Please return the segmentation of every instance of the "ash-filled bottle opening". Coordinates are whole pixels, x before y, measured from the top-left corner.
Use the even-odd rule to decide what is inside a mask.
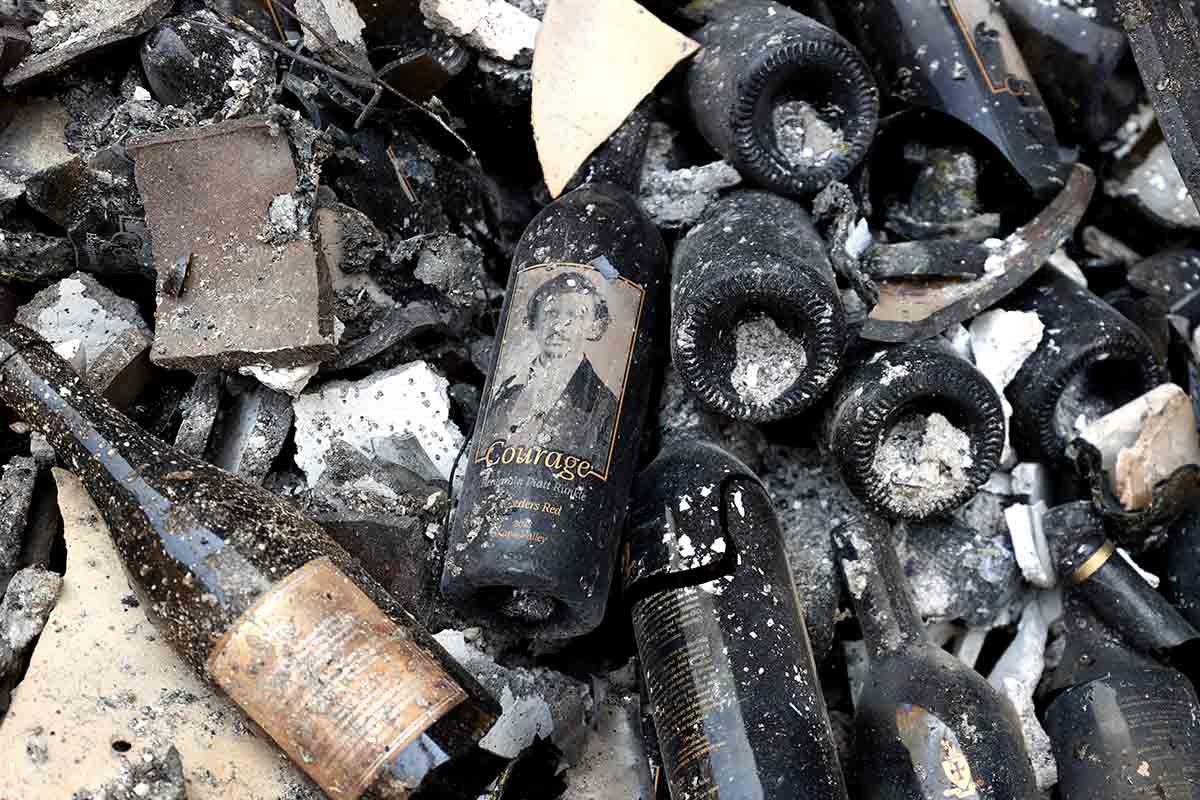
[[[494,604],[501,616],[513,621],[530,624],[546,623],[554,617],[559,607],[558,601],[551,595],[533,590],[509,588],[499,588],[486,592],[488,605]]]
[[[1082,364],[1068,379],[1053,408],[1053,430],[1062,441],[1070,441],[1079,435],[1087,426],[1141,395],[1143,390],[1144,378],[1138,364],[1126,359],[1109,358]]]
[[[874,119],[863,106],[861,90],[855,91],[843,75],[833,72],[821,65],[806,63],[776,75],[759,97],[754,110],[754,130],[759,146],[786,170],[804,173],[832,169],[844,175],[854,164],[838,164],[864,146],[863,139],[873,134],[873,127],[864,123]]]
[[[923,398],[903,407],[894,417],[894,422],[886,429],[875,452],[871,468],[874,478],[892,509],[903,516],[923,517],[971,491],[977,458],[969,427],[960,410],[935,399]]]
[[[730,377],[734,390],[742,401],[751,405],[769,405],[791,389],[804,375],[808,365],[807,339],[799,327],[785,319],[781,325],[772,314],[756,310],[749,310],[733,330],[733,367]]]

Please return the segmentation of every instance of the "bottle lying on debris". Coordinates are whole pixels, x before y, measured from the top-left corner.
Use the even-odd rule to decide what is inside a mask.
[[[990,140],[1038,195],[1060,190],[1066,180],[1069,166],[1060,159],[1053,122],[999,9],[989,0],[944,0],[940,2],[909,2],[905,0],[853,0],[835,5],[842,22],[857,35],[857,42],[870,62],[883,92],[907,104],[939,111],[968,125]]]
[[[623,562],[625,596],[629,603],[656,737],[672,798],[700,797],[831,800],[846,798],[833,736],[795,589],[785,558],[779,525],[767,493],[749,469],[715,445],[694,441],[668,448],[639,476]]]
[[[847,372],[831,400],[826,421],[826,441],[832,458],[849,490],[884,516],[919,520],[952,510],[970,499],[998,465],[1003,449],[1005,425],[1000,398],[985,376],[967,360],[936,344],[904,344],[866,355]]]
[[[915,609],[886,524],[876,517],[860,517],[839,527],[832,536],[866,645],[870,669],[857,705],[855,747],[859,799],[980,798],[984,800],[1026,800],[1037,796],[1036,784],[1015,709],[981,675],[926,639],[925,628]]]
[[[729,3],[729,11],[718,5],[712,9],[714,19],[693,35],[705,46],[692,62],[687,75],[687,96],[694,123],[707,142],[751,181],[770,190],[786,194],[814,194],[832,182],[843,179],[865,156],[875,134],[879,111],[878,92],[868,66],[860,53],[837,32],[781,4],[757,1]]]
[[[714,411],[743,420],[768,421],[795,415],[815,403],[827,390],[840,369],[846,342],[845,312],[825,246],[804,208],[798,203],[763,191],[737,191],[714,203],[688,235],[677,245],[673,260],[671,298],[671,344],[673,364],[688,388]]]
[[[470,618],[496,620],[545,639],[584,634],[600,624],[607,601],[655,366],[656,339],[666,299],[666,250],[658,231],[626,192],[615,184],[599,183],[571,191],[541,211],[524,233],[514,256],[493,364],[469,450],[462,492],[449,535],[441,585],[444,595]]]
[[[414,789],[437,787],[469,797],[487,787],[506,762],[476,747],[499,713],[498,704],[324,532],[280,498],[153,438],[96,394],[46,342],[22,326],[0,325],[0,399],[52,444],[60,459],[79,476],[107,521],[117,548],[164,634],[192,667],[225,691],[333,798],[405,798]]]
[[[1168,600],[1148,583],[1126,559],[1117,553],[1114,543],[1104,535],[1104,519],[1090,501],[1073,501],[1048,510],[1043,516],[1042,525],[1057,560],[1060,575],[1092,608],[1100,619],[1139,651],[1170,660],[1191,659],[1200,649],[1200,634]],[[1180,664],[1195,669],[1200,664]]]
[[[1130,650],[1092,614],[1089,605],[1067,597],[1065,621],[1066,646],[1061,663],[1043,682],[1047,705],[1042,720],[1050,738],[1058,770],[1057,796],[1064,800],[1195,800],[1200,789],[1200,701],[1185,675]]]
[[[1146,334],[1112,307],[1056,269],[1044,269],[1002,304],[1005,309],[1037,313],[1046,333],[1011,382],[1006,393],[1013,407],[1011,441],[1025,459],[1047,463],[1061,463],[1066,459],[1065,447],[1090,423],[1166,381],[1166,375]]]

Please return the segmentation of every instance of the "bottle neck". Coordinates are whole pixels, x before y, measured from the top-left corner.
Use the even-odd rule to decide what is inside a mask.
[[[834,534],[834,541],[845,579],[868,650],[872,658],[927,644],[924,625],[912,601],[907,582],[890,538],[890,528],[883,520],[873,517],[863,517],[844,524]]]

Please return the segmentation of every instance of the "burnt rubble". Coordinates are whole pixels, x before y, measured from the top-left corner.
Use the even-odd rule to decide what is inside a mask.
[[[45,340],[85,386],[161,441],[280,498],[325,530],[495,699],[499,717],[478,747],[508,764],[486,800],[663,800],[686,742],[670,729],[648,679],[698,643],[662,645],[632,621],[743,607],[763,612],[721,624],[775,627],[778,602],[720,593],[764,573],[729,521],[745,498],[717,480],[690,488],[646,486],[644,470],[665,450],[709,443],[724,450],[726,478],[761,482],[763,516],[775,527],[806,634],[819,709],[794,709],[831,734],[842,768],[815,797],[872,798],[860,715],[877,688],[857,556],[879,558],[850,533],[878,522],[929,643],[980,675],[1006,704],[1041,800],[1077,798],[1086,762],[1063,745],[1065,694],[1104,684],[1095,665],[1185,694],[1199,675],[1183,641],[1158,647],[1136,623],[1139,608],[1197,624],[1200,434],[1200,123],[1199,14],[1184,0],[1009,0],[1003,4],[933,3],[904,26],[901,0],[585,4],[575,0],[0,0],[0,323],[18,323]],[[224,694],[187,671],[154,625],[155,611],[127,580],[95,505],[31,422],[0,405],[0,790],[0,797],[154,800],[325,796]],[[576,316],[593,323],[560,377],[554,342],[534,332],[547,301],[520,276],[567,266],[551,299],[593,296]],[[628,32],[621,52],[576,52],[610,67],[611,92],[555,50],[579,39],[568,18],[597,20]],[[673,490],[653,536],[627,495]],[[767,645],[747,639],[720,671],[772,668]],[[609,120],[626,120],[579,164],[570,119],[593,139]],[[628,53],[644,53],[667,76],[643,96]],[[562,511],[594,489],[610,492],[590,516]],[[733,755],[718,780],[764,779]],[[551,621],[575,600],[589,609],[558,635]],[[1162,797],[1169,779],[1137,773],[1130,785]],[[641,576],[638,547],[670,567]],[[1200,748],[1200,720],[1171,734]],[[703,545],[680,533],[683,520],[714,537]],[[474,574],[470,604],[448,585]],[[734,723],[696,701],[714,730]],[[720,708],[757,702],[734,692]]]

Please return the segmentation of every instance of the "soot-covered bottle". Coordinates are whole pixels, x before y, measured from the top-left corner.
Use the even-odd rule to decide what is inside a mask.
[[[663,767],[673,800],[708,798],[770,800],[799,797],[815,800],[842,800],[846,797],[829,720],[794,586],[785,558],[779,525],[767,492],[748,468],[716,446],[692,440],[667,449],[639,476],[623,558],[624,594],[630,606],[647,695]]]
[[[0,325],[0,399],[50,442],[61,460],[78,474],[108,524],[114,543],[161,631],[191,666],[226,692],[331,798],[405,798],[418,787],[438,797],[482,790],[505,763],[475,747],[499,714],[498,704],[343,550],[284,500],[155,439],[94,393],[46,342],[21,325]]]
[[[869,671],[856,708],[855,769],[859,782],[856,798],[863,800],[927,800],[931,798],[979,798],[983,800],[1031,800],[1039,795],[1015,709],[981,675],[926,639],[924,626],[913,605],[905,577],[889,538],[888,525],[876,517],[863,517],[848,522],[834,531],[834,543],[868,651]]]
[[[693,120],[703,137],[753,183],[782,194],[811,194],[846,176],[863,159],[873,140],[879,117],[879,96],[869,67],[859,52],[838,33],[780,3],[753,0],[714,6],[711,21],[692,35],[704,46],[688,66],[687,97]]]
[[[847,371],[834,393],[825,422],[826,445],[848,489],[877,512],[889,517],[919,520],[952,510],[970,499],[998,465],[1003,449],[1005,426],[1000,397],[985,376],[969,362],[948,349],[929,343],[912,343],[864,353],[854,368]]]
[[[1058,666],[1042,680],[1045,702],[1043,725],[1050,738],[1058,772],[1057,796],[1064,800],[1200,800],[1200,702],[1187,678],[1178,671],[1132,651],[1123,640],[1100,621],[1092,606],[1074,592],[1067,592],[1064,605],[1065,650]]]
[[[471,619],[490,620],[545,639],[576,636],[594,629],[603,618],[657,358],[659,317],[666,311],[666,251],[660,235],[629,194],[613,183],[587,184],[560,197],[536,216],[517,243],[497,341],[474,436],[465,456],[464,482],[450,531],[441,585],[444,595]]]
[[[848,29],[857,32],[857,41],[879,80],[881,91],[900,102],[941,112],[966,124],[991,141],[1037,194],[1051,194],[1062,187],[1068,175],[1068,165],[1061,160],[1052,120],[1001,12],[991,0],[850,0],[835,7]]]
[[[1054,268],[1043,270],[1003,303],[1003,308],[1036,313],[1046,329],[1034,353],[1028,357],[1004,392],[1013,406],[1011,440],[1024,459],[1046,463],[1064,463],[1067,445],[1088,424],[1165,382],[1167,377],[1146,334],[1094,294]]]
[[[841,367],[846,341],[845,312],[825,246],[801,204],[759,190],[736,191],[713,204],[676,248],[673,261],[671,293],[671,350],[673,364],[686,385],[704,404],[723,415],[754,422],[776,420],[799,413],[816,402],[827,390]]]

